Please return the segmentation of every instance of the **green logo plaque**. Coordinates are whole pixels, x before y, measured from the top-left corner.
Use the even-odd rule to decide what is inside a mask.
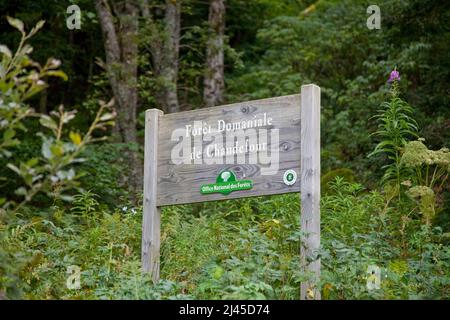
[[[250,180],[237,180],[235,174],[230,170],[225,170],[220,173],[217,178],[216,183],[210,184],[202,185],[200,189],[201,194],[223,193],[223,195],[227,195],[234,191],[248,190],[253,188],[253,182]]]

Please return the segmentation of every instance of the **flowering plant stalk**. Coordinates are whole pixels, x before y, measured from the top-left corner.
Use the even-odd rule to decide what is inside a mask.
[[[382,167],[385,171],[382,179],[382,183],[394,184],[400,198],[400,188],[403,174],[404,174],[401,164],[401,153],[404,146],[411,137],[417,137],[418,127],[417,122],[412,118],[413,108],[407,103],[399,97],[400,93],[399,87],[400,75],[397,70],[393,70],[390,75],[388,82],[391,85],[390,92],[391,97],[389,101],[382,104],[380,109],[375,117],[378,121],[378,130],[373,134],[381,139],[369,156],[370,157],[380,154],[385,154],[390,162]]]
[[[443,187],[449,176],[450,172],[450,154],[449,149],[445,148],[436,151],[427,149],[422,138],[415,141],[408,142],[405,146],[405,150],[402,156],[401,161],[402,166],[410,169],[415,173],[411,175],[411,180],[405,180],[402,184],[410,187],[407,194],[410,198],[417,202],[426,224],[430,224],[431,220],[436,215],[436,194],[442,191]]]

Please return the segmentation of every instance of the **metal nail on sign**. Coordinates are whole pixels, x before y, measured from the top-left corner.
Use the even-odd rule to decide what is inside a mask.
[[[305,85],[299,94],[233,104],[164,115],[162,111],[156,109],[146,110],[144,177],[144,201],[142,255],[143,271],[152,273],[153,280],[159,279],[160,226],[160,207],[163,206],[297,192],[301,193],[301,227],[306,235],[305,244],[302,248],[302,268],[313,273],[313,280],[301,284],[301,298],[307,298],[307,292],[313,290],[315,299],[320,297],[319,290],[315,287],[320,273],[320,260],[314,258],[320,242],[320,88],[315,85]]]

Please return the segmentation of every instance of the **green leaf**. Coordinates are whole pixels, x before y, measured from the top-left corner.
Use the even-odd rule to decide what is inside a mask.
[[[58,129],[58,127],[56,123],[50,116],[46,115],[41,115],[40,120],[41,125],[50,129],[54,131],[55,133]]]
[[[217,280],[219,280],[222,276],[224,273],[224,269],[219,266],[216,266],[216,267],[213,273],[213,278]]]
[[[58,157],[60,157],[64,155],[64,150],[62,146],[58,144],[53,144],[55,145],[50,146],[50,150],[52,154]]]
[[[26,162],[26,165],[29,167],[34,167],[37,163],[38,165],[39,160],[38,158],[32,158]]]
[[[49,140],[44,140],[41,151],[44,158],[48,159],[52,158],[52,153],[50,149],[51,143],[51,141]]]
[[[67,179],[72,180],[75,176],[76,174],[73,168],[72,168],[68,170],[67,175]]]
[[[18,19],[7,16],[7,20],[10,25],[17,29],[23,34],[25,34],[24,27],[24,25],[22,21]]]
[[[61,121],[62,119],[63,123],[67,123],[71,121],[71,120],[75,118],[75,112],[64,112],[61,117]]]
[[[59,77],[63,79],[65,81],[69,80],[68,79],[68,76],[64,72],[60,70],[56,71],[52,70],[53,71],[48,71],[46,74],[49,76]]]
[[[4,66],[5,65],[0,64],[0,79],[4,78],[6,74],[6,70]],[[4,82],[0,82],[0,91],[7,91],[5,90],[4,89],[4,84],[5,86]]]
[[[8,47],[4,45],[0,45],[0,53],[4,54],[5,55],[10,59],[12,58],[12,54]]]
[[[31,31],[27,37],[30,37],[37,33],[40,29],[44,26],[45,22],[44,20],[40,20],[36,25]]]
[[[60,195],[60,199],[67,202],[72,202],[74,199],[74,197],[69,195]]]
[[[26,196],[27,195],[27,191],[26,188],[22,187],[21,187],[15,190],[15,192],[16,195]]]
[[[6,130],[3,135],[3,139],[6,141],[10,140],[14,137],[16,133],[15,130],[14,130],[10,128],[11,129]]]
[[[76,133],[71,131],[69,134],[69,136],[71,140],[74,144],[78,146],[79,145],[81,144],[82,140],[82,139],[79,133]]]
[[[44,20],[41,20],[36,24],[35,29],[38,30],[39,30],[44,26],[45,22]]]
[[[31,46],[27,44],[25,45],[24,46],[20,52],[21,55],[27,55],[33,52],[33,47],[31,47]]]
[[[10,163],[9,164],[8,162],[7,167],[15,172],[19,175],[21,175],[21,173],[20,169],[16,166]]]
[[[1,154],[2,152],[4,156],[9,158],[10,157],[12,156],[12,153],[9,151],[5,149],[3,150],[1,150]]]
[[[113,113],[107,113],[105,114],[100,117],[100,121],[107,121],[112,119],[115,118],[115,114]]]

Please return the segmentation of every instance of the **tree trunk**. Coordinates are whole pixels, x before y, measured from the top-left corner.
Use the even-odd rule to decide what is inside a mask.
[[[115,98],[118,116],[117,121],[117,127],[121,141],[128,145],[125,155],[127,163],[128,171],[126,179],[128,187],[133,195],[132,200],[138,199],[138,193],[142,188],[142,164],[133,145],[137,145],[136,130],[137,94],[137,69],[138,47],[137,41],[138,25],[138,9],[132,0],[117,1],[99,0],[95,0],[95,6],[99,19],[103,34],[106,59],[106,67],[110,84]]]
[[[142,13],[146,21],[148,31],[153,34],[150,37],[151,44],[149,44],[152,57],[153,66],[158,85],[156,94],[157,102],[161,109],[166,113],[179,112],[179,105],[177,84],[178,80],[180,32],[181,6],[181,0],[166,0],[165,13],[164,21],[162,26],[154,21],[149,8],[148,2],[144,0],[142,3]]]
[[[178,64],[179,56],[180,26],[180,1],[166,0],[166,7],[165,22],[166,44],[164,54],[165,60],[163,64],[162,76],[164,77],[167,82],[166,88],[166,107],[169,113],[178,112],[179,110],[179,106],[177,88],[178,74],[179,62]]]
[[[206,107],[213,107],[223,102],[224,86],[224,43],[225,21],[225,0],[210,0],[209,14],[208,23],[209,21],[210,35],[207,44],[206,69],[204,79],[204,102]]]

